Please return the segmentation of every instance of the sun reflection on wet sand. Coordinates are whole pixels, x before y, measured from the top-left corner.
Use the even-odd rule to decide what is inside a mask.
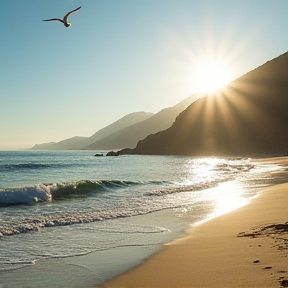
[[[244,206],[249,203],[250,199],[245,198],[242,196],[245,191],[236,180],[230,181],[218,184],[217,187],[209,189],[209,193],[211,194],[212,204],[214,207],[213,212],[208,215],[204,220],[198,222],[193,225],[198,225],[210,220],[216,217],[232,211]]]
[[[221,183],[215,188],[217,197],[215,200],[216,200],[216,209],[212,216],[217,216],[231,211],[241,207],[245,205],[249,202],[249,200],[242,197],[242,195],[244,191],[241,187],[237,181],[228,181],[230,182]]]

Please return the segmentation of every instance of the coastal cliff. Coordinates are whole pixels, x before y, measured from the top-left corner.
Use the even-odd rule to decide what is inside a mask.
[[[203,156],[216,155],[230,156],[243,155],[284,155],[288,148],[288,51],[278,57],[249,72],[233,81],[226,87],[218,92],[207,94],[202,98],[192,104],[177,117],[173,125],[166,130],[151,135],[140,141],[134,149],[121,149],[118,154],[183,155]]]

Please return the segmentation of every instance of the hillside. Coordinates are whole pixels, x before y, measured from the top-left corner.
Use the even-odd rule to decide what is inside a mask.
[[[238,156],[249,155],[282,155],[287,153],[288,145],[288,51],[286,53],[272,60],[231,82],[229,86],[214,94],[209,94],[195,102],[179,115],[173,125],[167,130],[151,135],[139,142],[135,149],[122,149],[119,154],[147,154],[178,155],[193,155],[197,156],[214,155]]]
[[[86,146],[111,134],[126,127],[131,125],[142,121],[149,118],[154,115],[153,113],[143,112],[135,112],[127,115],[123,117],[109,125],[101,129],[94,134],[90,137],[81,137],[77,136],[67,139],[61,141],[56,143],[50,143],[38,144],[30,149],[37,150],[76,150],[81,149]]]
[[[37,144],[31,148],[29,149],[33,150],[31,149],[36,150],[50,150],[46,148],[48,148],[52,145],[53,145],[57,142],[47,142],[49,143]]]
[[[111,149],[120,149],[125,147],[131,148],[135,147],[138,141],[144,138],[150,134],[158,132],[166,129],[170,127],[174,122],[176,117],[193,102],[201,96],[200,94],[195,94],[185,99],[176,105],[172,107],[164,109],[157,113],[151,117],[143,121],[130,126],[116,132],[103,139],[96,142],[84,148],[88,150]]]

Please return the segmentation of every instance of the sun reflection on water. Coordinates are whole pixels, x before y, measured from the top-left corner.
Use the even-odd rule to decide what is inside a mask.
[[[187,170],[188,174],[194,175],[193,179],[193,183],[195,183],[195,180],[201,182],[206,182],[208,178],[210,182],[216,179],[220,179],[218,178],[224,176],[219,173],[219,166],[224,164],[228,161],[226,159],[214,157],[208,157],[204,158],[200,158],[191,160],[187,165]]]
[[[195,215],[195,206],[199,211],[197,211],[204,216],[205,220],[198,222],[192,226],[202,223],[210,219],[237,209],[247,204],[250,200],[247,195],[247,188],[244,181],[242,180],[247,178],[242,172],[246,173],[252,167],[246,159],[232,159],[217,157],[203,157],[199,158],[193,158],[186,162],[182,180],[178,185],[191,186],[191,192],[179,193],[173,196],[171,196],[175,202],[177,199],[182,203],[186,202],[187,206],[180,211],[178,210],[180,216],[187,214]],[[189,204],[194,203],[190,207]],[[240,172],[241,177],[238,177]]]

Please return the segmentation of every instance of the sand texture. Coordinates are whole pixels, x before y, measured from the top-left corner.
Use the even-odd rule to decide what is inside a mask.
[[[113,279],[101,287],[110,288],[145,288],[157,288],[226,287],[288,287],[288,183],[273,186],[265,189],[261,195],[242,208],[218,217],[190,229],[186,237],[165,245],[161,251],[140,265],[128,272]],[[288,163],[287,157],[276,159],[270,159],[268,161]]]

